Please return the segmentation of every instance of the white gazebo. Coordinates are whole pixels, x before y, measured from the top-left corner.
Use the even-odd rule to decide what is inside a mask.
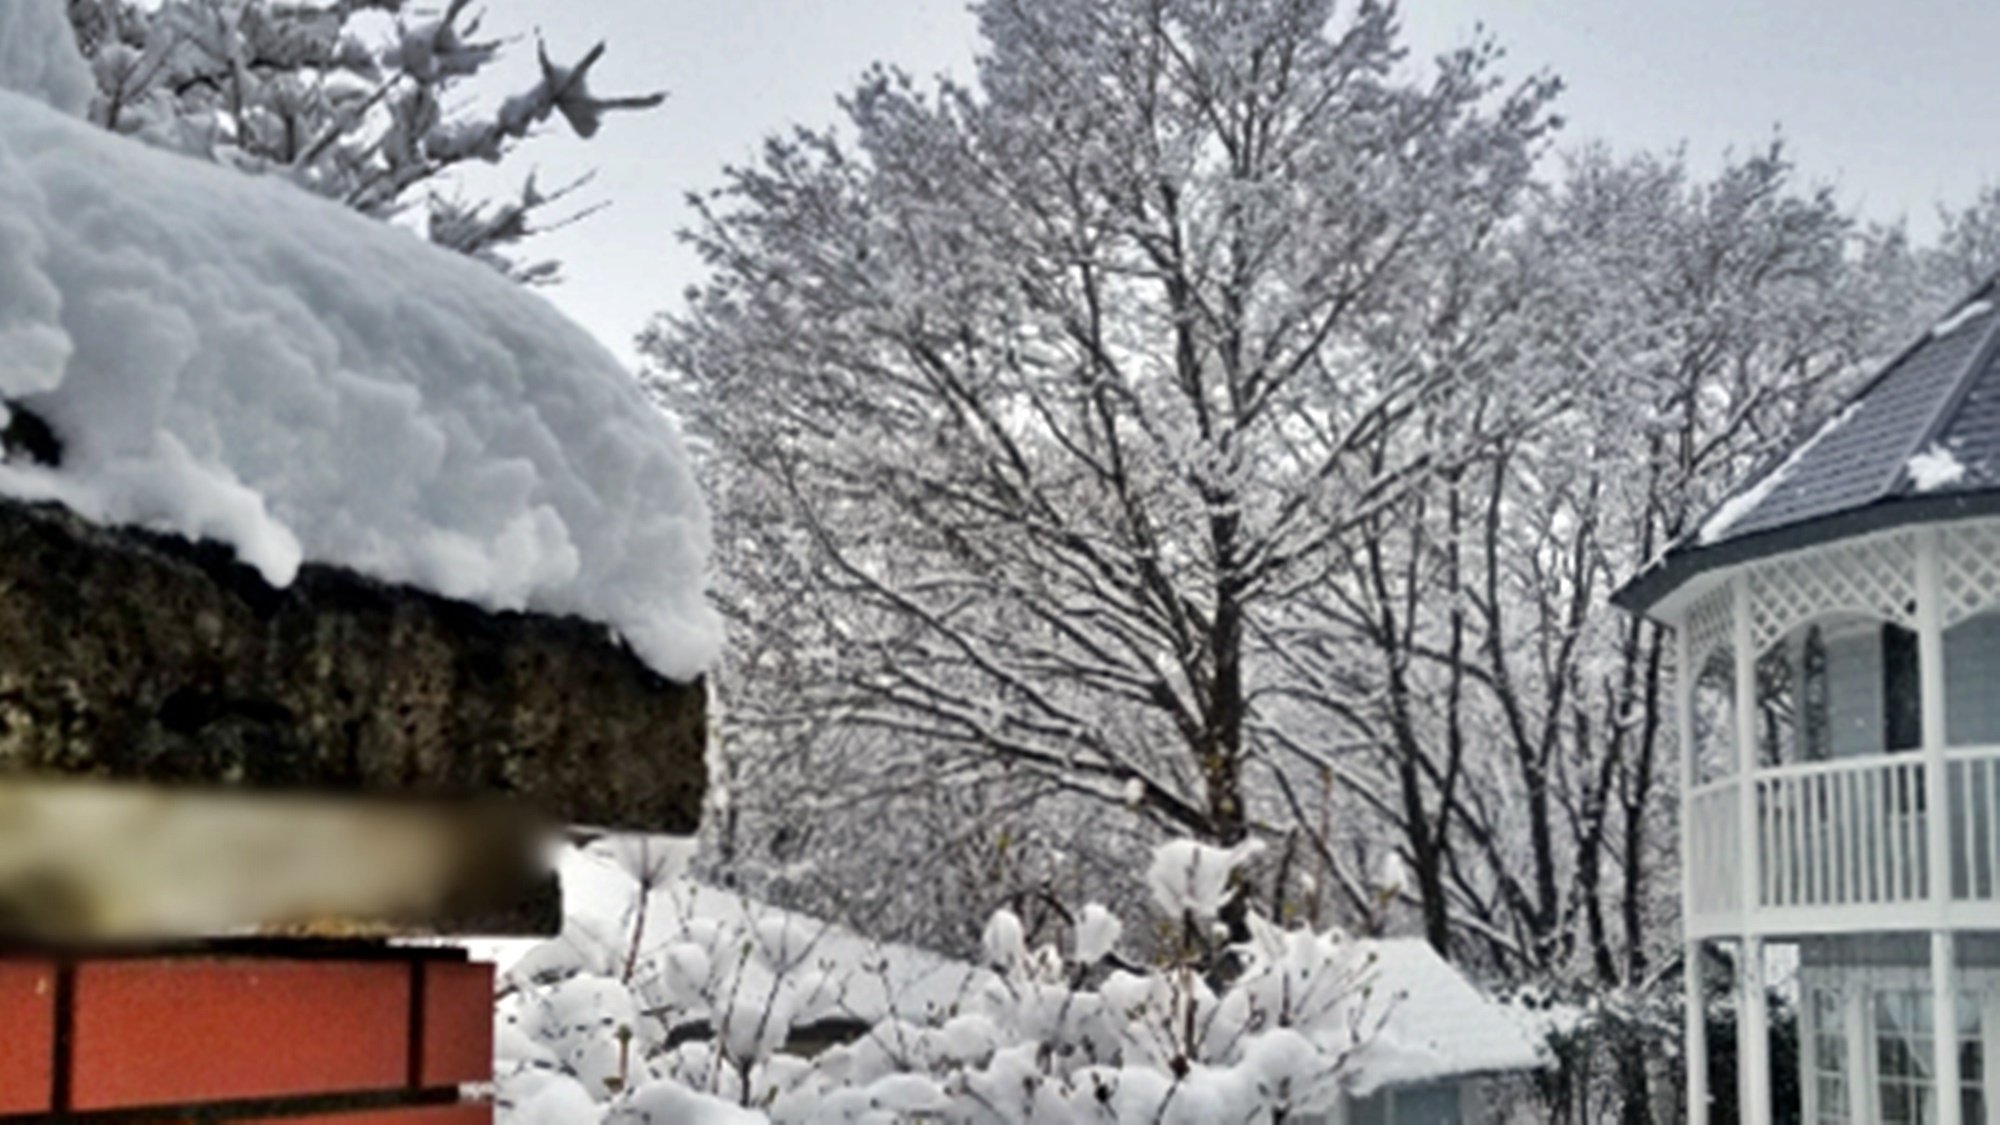
[[[1738,489],[1705,523],[1622,590],[1618,601],[1674,628],[1679,636],[1677,707],[1682,740],[1682,869],[1686,951],[1689,1121],[1707,1123],[1711,1104],[1702,966],[1729,962],[1703,953],[1714,946],[1735,956],[1740,1120],[1767,1124],[1774,1115],[1767,989],[1778,966],[1797,968],[1800,1119],[1813,1125],[1930,1123],[1980,1125],[2000,1098],[2000,907],[2000,358],[2000,321],[1992,282],[1863,387],[1830,422]]]

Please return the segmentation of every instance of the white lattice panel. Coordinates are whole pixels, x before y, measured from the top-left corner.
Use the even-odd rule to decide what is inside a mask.
[[[1916,572],[1913,544],[1908,535],[1895,535],[1834,545],[1757,564],[1750,570],[1748,580],[1752,638],[1755,651],[1760,653],[1799,624],[1829,613],[1848,611],[1913,626]]]
[[[1690,645],[1690,670],[1684,674],[1698,674],[1714,650],[1730,643],[1732,632],[1732,588],[1726,583],[1693,602],[1689,608],[1683,625]]]
[[[1941,549],[1941,582],[1944,606],[1944,624],[1947,628],[2000,604],[2000,521],[1979,521],[1953,525],[1943,530]]]

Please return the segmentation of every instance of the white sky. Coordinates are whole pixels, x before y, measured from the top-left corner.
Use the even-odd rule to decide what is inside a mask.
[[[1964,199],[2000,172],[1995,110],[2000,104],[2000,68],[1992,60],[2000,35],[2000,2],[1969,0],[1404,0],[1405,40],[1422,55],[1464,42],[1481,23],[1507,48],[1509,74],[1548,68],[1563,77],[1567,141],[1602,138],[1622,149],[1686,146],[1699,168],[1712,168],[1723,152],[1761,147],[1780,125],[1800,166],[1870,218],[1909,217],[1918,230],[1929,230],[1937,202]],[[796,124],[823,125],[836,119],[835,100],[872,60],[890,61],[918,74],[969,73],[976,35],[961,0],[485,0],[489,32],[545,32],[555,57],[572,59],[600,37],[611,43],[593,78],[600,93],[670,90],[661,110],[611,117],[599,137],[584,145],[553,134],[521,153],[540,166],[546,183],[597,168],[587,198],[609,202],[607,211],[539,240],[538,250],[564,260],[567,280],[547,294],[622,357],[633,358],[632,339],[653,312],[679,306],[682,291],[701,277],[700,263],[673,235],[689,221],[685,193],[719,185],[722,165],[750,161],[763,137]],[[515,49],[516,65],[531,67],[532,46]]]

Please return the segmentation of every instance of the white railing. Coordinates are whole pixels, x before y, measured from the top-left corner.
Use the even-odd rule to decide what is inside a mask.
[[[1777,908],[1891,904],[1920,900],[1928,896],[1924,762],[1915,754],[1898,755],[1761,770],[1755,781],[1758,833],[1758,905]]]
[[[1947,751],[1947,785],[1952,864],[1952,897],[1957,901],[2000,902],[2000,822],[2000,760],[2000,746],[1984,746]]]
[[[1690,913],[1696,916],[1737,913],[1740,909],[1742,878],[1741,824],[1738,798],[1739,786],[1733,779],[1697,788],[1684,805],[1690,823],[1685,858],[1689,873]]]
[[[1699,930],[1732,930],[1743,912],[1744,863],[1755,864],[1748,874],[1755,909],[1787,912],[1771,919],[1771,925],[1838,925],[1839,916],[1816,912],[1849,908],[1881,908],[1925,901],[1931,893],[1926,762],[1920,753],[1912,752],[1756,770],[1746,788],[1733,778],[1696,788],[1686,802],[1689,917]],[[1951,901],[1961,904],[2000,904],[2000,745],[1952,749],[1947,753],[1945,790]],[[1754,840],[1744,848],[1741,794],[1753,803]],[[1876,909],[1865,917],[1872,926],[1899,916]]]

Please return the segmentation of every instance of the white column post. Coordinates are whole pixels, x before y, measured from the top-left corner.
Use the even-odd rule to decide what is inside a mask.
[[[1959,1098],[1961,1078],[1956,1015],[1957,979],[1954,936],[1949,930],[1934,930],[1931,935],[1930,967],[1933,1013],[1934,1078],[1937,1091],[1938,1125],[1962,1125],[1962,1108]]]
[[[1740,1015],[1738,1032],[1739,1082],[1739,1121],[1744,1125],[1772,1125],[1772,1079],[1769,1050],[1769,1027],[1763,938],[1747,935],[1742,942]]]
[[[1701,943],[1689,930],[1695,902],[1691,844],[1693,829],[1689,810],[1696,781],[1696,733],[1693,720],[1693,700],[1700,669],[1693,667],[1693,644],[1689,634],[1690,620],[1684,614],[1675,626],[1677,649],[1675,692],[1675,714],[1680,746],[1680,774],[1681,788],[1680,845],[1684,940],[1684,1036],[1686,1109],[1688,1125],[1709,1125],[1709,1088]]]
[[[1689,1125],[1708,1125],[1710,1105],[1708,1057],[1703,989],[1703,944],[1693,939],[1684,942],[1684,1050],[1686,1057],[1686,1120]]]
[[[1850,967],[1843,971],[1842,996],[1846,1052],[1844,1066],[1848,1084],[1850,1121],[1858,1122],[1868,1121],[1876,1113],[1874,1073],[1875,1046],[1871,1040],[1868,1007],[1871,993],[1861,977]]]
[[[1738,1045],[1739,1089],[1739,1121],[1744,1125],[1771,1125],[1771,1081],[1763,943],[1755,922],[1761,903],[1760,888],[1764,858],[1760,837],[1756,785],[1757,757],[1756,661],[1749,583],[1741,572],[1732,579],[1732,641],[1735,677],[1735,761],[1742,844],[1742,927]]]
[[[1960,1068],[1957,1047],[1957,972],[1949,917],[1952,898],[1952,869],[1946,741],[1946,710],[1941,569],[1939,533],[1935,527],[1922,527],[1915,532],[1916,586],[1916,616],[1925,784],[1925,821],[1927,832],[1927,883],[1929,914],[1932,920],[1930,965],[1933,1009],[1934,1080],[1937,1087],[1938,1125],[1962,1125],[1959,1101]]]
[[[1732,578],[1731,612],[1734,677],[1733,754],[1741,844],[1741,907],[1744,934],[1752,932],[1752,921],[1760,907],[1760,886],[1764,861],[1757,805],[1755,778],[1757,758],[1756,654],[1751,620],[1752,612],[1747,579],[1741,572]]]

